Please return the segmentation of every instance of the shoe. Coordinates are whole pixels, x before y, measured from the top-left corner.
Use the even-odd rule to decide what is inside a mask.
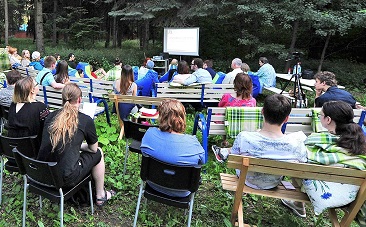
[[[212,146],[212,151],[214,152],[216,159],[218,162],[223,163],[224,161],[224,159],[220,151],[221,149],[221,148],[215,145]]]
[[[96,206],[101,207],[103,207],[107,202],[109,200],[116,195],[116,192],[112,190],[106,191],[104,188],[105,196],[103,197],[98,199],[97,197],[96,200]],[[107,193],[108,191],[111,195],[109,199],[108,200]]]
[[[294,201],[281,199],[282,203],[289,208],[297,215],[300,217],[305,218],[306,218],[306,212],[304,204],[303,205],[302,207],[297,207],[299,206],[295,205],[295,202]]]

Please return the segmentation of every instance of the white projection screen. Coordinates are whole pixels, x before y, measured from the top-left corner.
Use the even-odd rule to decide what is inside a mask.
[[[199,28],[164,28],[164,52],[166,52],[170,54],[171,55],[182,55],[195,56],[199,56]]]

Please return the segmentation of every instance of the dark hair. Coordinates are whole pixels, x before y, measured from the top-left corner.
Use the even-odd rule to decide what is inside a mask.
[[[178,74],[189,74],[189,66],[187,62],[183,60],[179,61],[177,69]]]
[[[73,57],[71,56],[75,54],[72,53],[69,53],[68,58]]]
[[[327,71],[320,71],[314,75],[314,79],[317,79],[321,82],[325,82],[326,85],[331,86],[336,86],[337,84],[337,82],[335,78],[335,74],[331,72]]]
[[[83,69],[77,69],[78,74],[80,75],[84,72]]]
[[[268,59],[265,57],[260,57],[259,60],[261,62],[264,64],[269,63]]]
[[[119,65],[123,62],[117,57],[115,60],[114,64],[117,65]]]
[[[204,63],[208,66],[206,67],[212,68],[213,66],[213,61],[211,60],[205,60]]]
[[[55,81],[58,83],[63,83],[69,78],[68,73],[68,63],[64,60],[62,60],[57,63],[56,68]]]
[[[6,79],[9,85],[13,85],[19,80],[23,78],[21,75],[22,74],[18,71],[13,69],[14,70],[9,71],[6,75]]]
[[[59,55],[61,54],[55,53],[54,56],[57,61],[57,58],[62,56]]]
[[[194,58],[193,61],[194,65],[197,65],[198,68],[202,68],[203,66],[203,60],[200,58]]]
[[[246,74],[244,73],[238,73],[235,78],[233,82],[234,84],[234,90],[236,91],[237,95],[237,97],[240,97],[245,100],[248,99],[252,98],[251,97],[253,86],[251,78]]]
[[[291,111],[291,104],[288,98],[282,95],[278,94],[272,94],[274,95],[267,96],[264,101],[263,110],[262,109],[263,112],[264,120],[270,124],[272,124],[281,125],[289,115]]]
[[[366,153],[366,142],[364,133],[360,126],[353,121],[354,115],[353,109],[348,103],[341,101],[330,101],[323,104],[322,110],[324,114],[324,117],[330,117],[332,121],[336,123],[335,133],[341,137],[337,141],[337,145],[348,150],[353,154],[358,155]]]
[[[127,91],[130,86],[134,80],[134,75],[132,67],[129,65],[124,65],[122,68],[121,74],[120,85],[120,94],[125,95],[127,94]]]

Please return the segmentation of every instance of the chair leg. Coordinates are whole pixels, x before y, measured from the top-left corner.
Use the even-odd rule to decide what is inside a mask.
[[[126,167],[128,155],[128,148],[129,150],[128,141],[127,139],[125,140],[126,144],[125,157],[124,165],[123,176],[124,176],[126,171]]]
[[[91,212],[92,216],[94,213],[93,201],[92,190],[92,185],[90,180],[88,184],[89,184],[89,194],[90,198]]]
[[[40,208],[39,209],[41,210],[43,206],[42,201],[42,196],[39,196],[39,206]]]
[[[140,187],[139,195],[136,209],[134,220],[133,227],[136,227],[137,223],[138,216],[140,204],[143,191],[144,182],[142,180]]]
[[[64,197],[63,193],[62,188],[59,189],[60,197],[60,227],[63,227],[63,221],[64,205]]]
[[[4,157],[0,156],[1,161],[0,172],[0,206],[2,203],[2,190],[3,178],[4,162],[3,158]]]
[[[27,179],[26,175],[23,175],[24,184],[23,203],[23,214],[22,227],[25,227],[26,225],[26,218],[27,202],[27,194],[28,186]]]
[[[195,193],[192,193],[192,197],[190,202],[189,209],[188,223],[187,226],[190,227],[191,225],[191,221],[193,208],[194,200]]]

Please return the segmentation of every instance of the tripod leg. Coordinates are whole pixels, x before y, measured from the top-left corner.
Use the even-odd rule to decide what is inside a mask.
[[[282,94],[283,93],[289,84],[292,80],[294,78],[295,74],[293,74],[290,79],[286,82],[286,84],[282,87],[281,88],[282,91],[279,93]],[[295,77],[295,81],[296,83],[296,79]],[[295,90],[294,91],[295,93]]]

